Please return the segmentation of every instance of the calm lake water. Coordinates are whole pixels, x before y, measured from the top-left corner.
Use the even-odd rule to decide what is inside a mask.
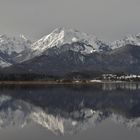
[[[140,140],[140,83],[125,83],[111,84],[107,84],[88,85],[82,86],[78,85],[74,85],[62,86],[63,85],[53,86],[1,86],[0,89],[0,140],[26,140],[30,139],[37,140],[86,140],[84,139],[93,140]]]

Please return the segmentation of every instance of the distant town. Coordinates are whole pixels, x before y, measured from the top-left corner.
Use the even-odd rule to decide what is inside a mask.
[[[71,74],[68,76],[59,77],[53,76],[49,76],[46,74],[31,74],[27,73],[29,74],[16,74],[4,75],[0,74],[0,84],[7,84],[11,83],[22,84],[26,83],[27,84],[42,84],[40,83],[47,84],[81,84],[95,83],[112,82],[140,82],[140,75],[136,75],[132,74],[128,75],[129,74],[103,74],[91,76],[87,75],[89,76],[79,73],[81,74],[75,73],[77,74]]]

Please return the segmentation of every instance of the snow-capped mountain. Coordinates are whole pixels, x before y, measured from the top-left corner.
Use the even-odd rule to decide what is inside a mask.
[[[95,36],[86,34],[87,33],[79,32],[80,31],[64,28],[58,28],[48,35],[43,37],[39,40],[33,43],[30,48],[26,50],[17,56],[16,59],[19,62],[21,62],[29,60],[42,55],[53,55],[54,53],[57,54],[61,54],[62,52],[71,51],[81,54],[86,55],[96,52],[105,52],[110,50],[110,46],[106,43],[98,39]]]
[[[86,55],[96,52],[102,52],[110,50],[110,48],[108,44],[98,39],[97,38],[97,37],[80,32],[79,31],[65,28],[58,28],[53,31],[53,32],[46,36],[35,42],[31,45],[31,49],[16,58],[20,60],[20,62],[26,61],[39,56],[44,55],[57,54],[61,54],[62,52],[71,51],[81,54]]]
[[[22,35],[21,35],[18,37],[9,37],[5,35],[1,35],[0,38],[0,51],[5,54],[11,55],[15,53],[18,54],[25,50],[26,49],[30,47],[31,43],[31,41],[27,39]]]
[[[1,35],[0,38],[0,54],[1,62],[0,67],[4,67],[11,66],[11,65],[16,63],[16,57],[22,54],[22,52],[28,49],[28,47],[29,49],[31,45],[31,41],[27,39],[22,35],[21,35],[18,37],[10,37],[5,35]]]
[[[58,28],[48,35],[33,43],[27,39],[23,35],[18,38],[10,38],[4,35],[0,37],[0,54],[2,66],[0,67],[10,66],[9,68],[12,68],[12,70],[20,71],[20,69],[26,72],[37,72],[53,74],[65,74],[71,72],[79,71],[102,72],[123,72],[132,73],[135,66],[135,73],[139,73],[140,69],[139,65],[140,63],[139,53],[140,49],[140,35],[133,35],[126,37],[122,40],[111,43],[106,43],[98,39],[97,37],[80,32],[79,31],[65,28]]]
[[[111,43],[111,45],[110,45],[112,49],[120,48],[125,46],[128,45],[133,45],[140,46],[140,34],[136,35],[129,35],[125,37],[121,40],[117,40],[117,41]]]
[[[0,52],[1,52],[10,56],[15,55],[13,54],[18,54],[17,58],[24,56],[23,61],[26,60],[32,59],[34,57],[44,54],[44,52],[53,48],[57,49],[57,52],[65,51],[70,50],[84,54],[90,54],[96,52],[105,52],[118,48],[128,45],[136,45],[140,46],[140,34],[136,35],[130,35],[125,37],[124,39],[115,41],[116,42],[108,43],[107,43],[98,39],[96,36],[91,35],[75,30],[64,28],[58,28],[48,35],[43,37],[37,41],[33,43],[31,43],[31,41],[27,39],[22,35],[21,35],[18,37],[9,37],[5,35],[1,35],[0,38]],[[27,57],[27,59],[24,58]]]
[[[35,51],[39,51],[38,53],[46,51],[48,49],[53,48],[51,47],[56,47],[57,49],[61,49],[61,46],[68,44],[71,44],[77,42],[85,44],[82,47],[77,45],[77,46],[75,45],[74,47],[66,48],[67,49],[72,50],[76,52],[81,51],[83,53],[87,54],[92,53],[96,51],[102,51],[109,48],[109,46],[102,41],[100,41],[97,37],[80,32],[76,30],[69,29],[63,28],[59,28],[57,29],[56,29],[50,34],[46,36],[45,36],[38,41],[36,42],[32,45],[32,49]],[[63,49],[65,49],[64,47]]]
[[[64,28],[58,28],[53,31],[53,32],[46,36],[45,36],[39,40],[32,44],[32,49],[36,52],[36,56],[37,54],[41,54],[46,51],[54,47],[58,50],[61,51],[65,51],[70,50],[84,54],[90,54],[96,52],[104,52],[112,50],[123,47],[127,45],[133,45],[140,46],[140,34],[136,35],[129,35],[125,37],[121,40],[118,40],[111,43],[108,43],[100,40],[95,36],[84,33],[77,30],[70,29]],[[73,46],[74,42],[76,45]],[[64,46],[66,47],[61,47]]]

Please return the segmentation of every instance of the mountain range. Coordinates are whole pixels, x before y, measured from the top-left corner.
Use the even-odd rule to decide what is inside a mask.
[[[140,74],[140,34],[136,35],[130,35],[125,37],[121,40],[116,41],[111,43],[108,43],[99,39],[95,36],[80,32],[79,31],[65,28],[58,28],[48,35],[35,42],[33,42],[27,39],[22,35],[18,37],[9,37],[5,35],[0,35],[0,73],[35,73],[40,74],[44,73],[45,74],[59,76],[66,75],[69,73],[78,72],[87,74],[88,73],[121,73],[136,74]]]

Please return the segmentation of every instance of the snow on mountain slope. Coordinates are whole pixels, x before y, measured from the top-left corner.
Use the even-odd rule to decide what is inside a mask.
[[[96,36],[91,35],[75,30],[64,28],[57,28],[50,34],[46,36],[45,36],[36,42],[32,44],[32,49],[37,53],[39,54],[48,49],[55,47],[58,49],[60,49],[62,45],[70,44],[78,42],[82,43],[85,45],[84,52],[85,53],[89,54],[95,52],[99,52],[111,50],[118,48],[123,47],[127,45],[136,45],[140,46],[140,34],[136,35],[129,35],[124,38],[125,39],[115,41],[111,43],[107,43],[98,39]],[[77,52],[79,50],[80,52],[80,47],[75,46],[75,48],[69,48],[69,49]]]
[[[29,49],[30,47],[31,49],[31,41],[27,39],[22,35],[21,35],[18,37],[10,37],[5,35],[1,35],[0,38],[0,67],[3,67],[1,68],[11,66],[13,64],[17,63],[17,59],[16,57],[23,54],[22,53],[22,52]]]
[[[80,32],[79,31],[65,28],[58,28],[53,31],[53,32],[37,41],[33,43],[22,35],[18,37],[9,37],[5,35],[1,35],[0,38],[0,67],[6,67],[11,65],[14,64],[20,63],[25,61],[30,60],[36,57],[44,55],[53,55],[51,56],[55,55],[53,54],[60,55],[63,53],[64,56],[64,52],[69,52],[71,51],[75,53],[79,56],[79,59],[84,60],[84,59],[87,55],[92,54],[95,52],[102,53],[102,52],[108,54],[105,52],[108,52],[117,48],[125,47],[127,45],[135,45],[140,46],[140,34],[136,35],[130,35],[121,40],[116,41],[112,43],[104,43],[106,42],[100,40],[96,37],[95,36]],[[105,60],[100,60],[103,61]]]
[[[77,42],[83,43],[85,45],[84,52],[86,54],[92,53],[96,51],[103,51],[103,49],[109,47],[108,45],[107,45],[103,42],[99,40],[94,36],[86,34],[87,33],[82,33],[76,30],[69,29],[63,28],[60,28],[56,29],[50,34],[46,36],[45,36],[38,41],[36,42],[32,45],[32,49],[38,53],[39,54],[50,48],[55,47],[58,49],[62,48],[60,47],[66,44],[71,44]],[[76,51],[80,51],[80,47],[79,46],[75,46],[72,50],[78,52]],[[71,47],[68,48],[71,50]]]
[[[0,56],[0,67],[2,67],[2,68],[11,66],[12,64],[8,62],[2,58]]]
[[[53,32],[37,41],[32,44],[31,43],[31,42],[22,35],[21,36],[16,38],[14,37],[9,37],[5,35],[1,35],[0,38],[0,51],[7,54],[11,55],[13,53],[17,53],[20,55],[21,52],[29,49],[30,47],[31,51],[30,53],[36,52],[36,54],[40,54],[47,50],[48,49],[55,47],[58,49],[62,48],[60,47],[67,44],[77,43],[75,42],[83,43],[84,47],[84,51],[82,48],[82,52],[86,54],[92,53],[98,51],[96,52],[104,51],[108,51],[108,50],[117,48],[122,47],[129,44],[132,45],[136,45],[140,46],[140,34],[136,35],[130,35],[121,40],[118,40],[109,44],[110,43],[106,43],[100,40],[96,37],[95,36],[80,32],[79,31],[65,28],[58,28],[53,31]],[[78,45],[76,45],[73,47],[68,48],[70,49],[77,52],[77,51],[81,51],[81,47]]]
[[[20,53],[26,49],[30,47],[31,43],[32,42],[27,39],[22,35],[21,35],[18,37],[9,37],[5,35],[1,35],[0,38],[0,51],[5,54],[12,55],[14,53]]]
[[[129,35],[124,38],[125,39],[114,41],[116,42],[112,42],[110,46],[111,46],[112,49],[114,49],[126,46],[127,45],[135,45],[140,46],[140,34],[136,35]]]

